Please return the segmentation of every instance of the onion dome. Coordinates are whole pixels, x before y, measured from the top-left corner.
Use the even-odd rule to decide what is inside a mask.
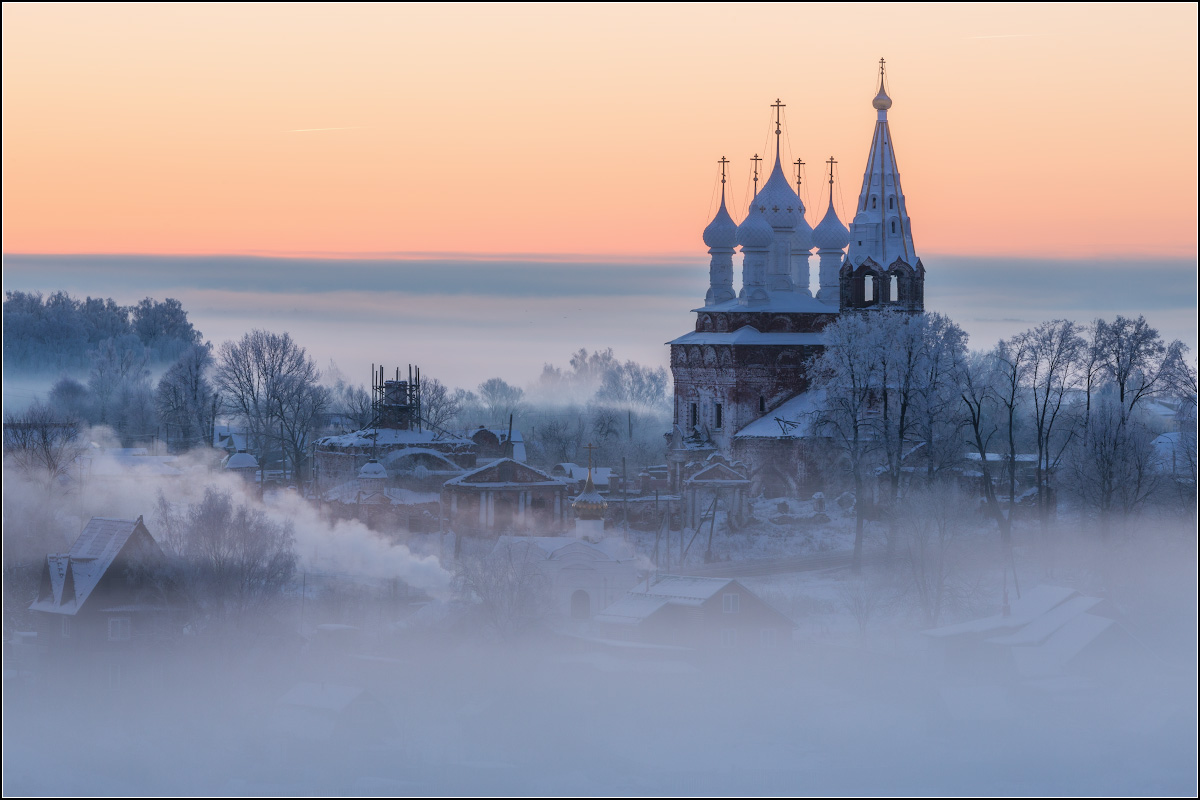
[[[255,457],[244,450],[240,450],[228,457],[224,468],[232,470],[241,469],[258,469],[259,465]]]
[[[789,180],[784,173],[778,153],[772,172],[764,186],[755,197],[753,204],[762,214],[768,223],[775,229],[795,228],[803,215],[803,207],[795,191],[789,184]]]
[[[737,228],[737,243],[743,247],[758,248],[769,248],[774,240],[774,229],[759,210],[759,205],[756,200],[751,206],[746,218]]]
[[[362,468],[357,476],[361,479],[378,480],[388,478],[386,468],[375,459],[371,458]]]
[[[811,251],[814,246],[813,229],[809,224],[805,218],[803,204],[801,203],[800,208],[797,214],[797,222],[792,240],[794,249],[804,252]]]
[[[723,192],[721,204],[715,217],[704,230],[703,235],[704,244],[710,248],[731,249],[737,244],[737,233],[738,227],[727,210]]]
[[[878,94],[875,97],[872,102],[873,107],[878,110],[887,110],[892,106],[892,101],[885,91],[881,84]]]
[[[588,476],[583,491],[572,503],[572,508],[578,519],[589,520],[602,520],[604,512],[607,507],[607,501],[596,491],[591,475],[591,470],[589,469]]]
[[[848,229],[839,219],[831,202],[826,213],[821,221],[813,231],[812,240],[815,246],[820,250],[842,250],[850,243],[850,233]]]

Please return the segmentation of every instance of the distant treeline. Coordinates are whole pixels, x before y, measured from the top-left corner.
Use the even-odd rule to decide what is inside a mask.
[[[87,368],[90,364],[89,353],[96,351],[103,342],[110,340],[119,351],[143,346],[151,362],[165,363],[174,361],[190,346],[201,342],[202,336],[187,319],[187,313],[177,299],[168,298],[161,302],[147,297],[135,305],[123,306],[111,299],[87,298],[79,301],[61,290],[45,297],[39,292],[6,291],[3,307],[3,350],[6,368],[45,370],[59,370],[67,368]]]

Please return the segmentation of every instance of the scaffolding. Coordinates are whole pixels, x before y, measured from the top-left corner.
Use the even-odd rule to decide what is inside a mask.
[[[408,365],[408,380],[402,380],[400,369],[396,367],[394,379],[385,379],[384,367],[372,364],[372,401],[373,421],[370,427],[422,431],[422,425],[419,368]]]

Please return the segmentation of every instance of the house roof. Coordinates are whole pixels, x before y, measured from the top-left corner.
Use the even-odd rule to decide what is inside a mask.
[[[825,394],[823,390],[815,390],[799,394],[740,429],[735,435],[736,439],[755,438],[786,439],[801,438],[813,435],[813,419],[819,403],[823,402]]]
[[[141,519],[131,520],[93,517],[67,553],[47,555],[37,599],[30,606],[31,610],[73,615],[82,607],[116,558],[139,528],[149,541],[153,542]]]

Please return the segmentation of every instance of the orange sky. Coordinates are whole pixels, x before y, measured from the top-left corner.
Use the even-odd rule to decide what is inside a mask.
[[[770,101],[786,102],[789,146],[811,165],[810,223],[824,211],[818,165],[832,154],[839,159],[845,203],[854,203],[872,129],[876,61],[886,56],[894,105],[890,117],[919,252],[1053,256],[1194,255],[1196,247],[1196,5],[650,7],[34,5],[3,5],[4,252],[12,253],[325,253],[426,252],[657,255],[703,253],[699,235],[710,213],[717,157],[732,159],[731,205],[744,209],[749,158],[768,141]]]

